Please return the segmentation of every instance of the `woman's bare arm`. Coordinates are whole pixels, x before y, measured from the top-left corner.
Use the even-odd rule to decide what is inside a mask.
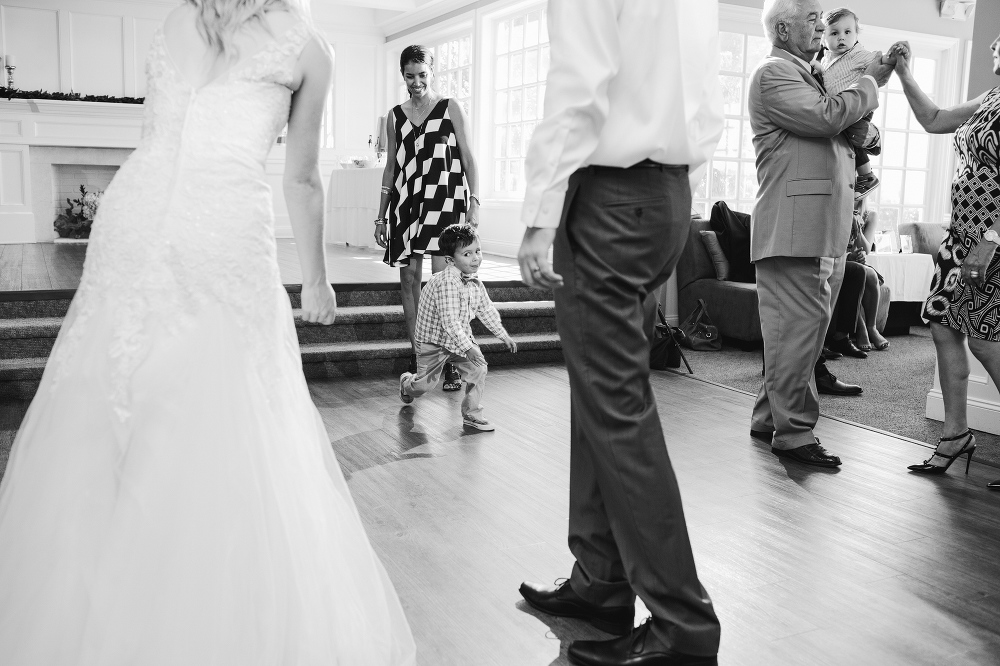
[[[304,48],[297,65],[288,126],[285,170],[283,188],[303,275],[302,290],[303,320],[331,325],[335,319],[336,304],[335,297],[327,276],[325,250],[324,194],[318,163],[322,119],[331,84],[333,67],[333,53],[317,38],[313,38]]]

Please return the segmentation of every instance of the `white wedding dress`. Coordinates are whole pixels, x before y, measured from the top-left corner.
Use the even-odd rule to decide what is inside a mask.
[[[395,591],[369,542],[304,379],[289,300],[278,274],[270,189],[264,181],[264,161],[289,113],[293,67],[313,32],[299,23],[220,79],[194,90],[174,66],[158,31],[147,62],[148,90],[141,142],[107,189],[94,225],[82,281],[15,444],[0,490],[0,661],[11,666],[382,666],[414,663],[414,643]]]

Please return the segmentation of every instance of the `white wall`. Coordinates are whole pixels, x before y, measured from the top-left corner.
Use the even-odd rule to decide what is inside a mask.
[[[145,60],[155,32],[169,12],[181,2],[175,0],[0,0],[0,55],[12,54],[18,59],[14,85],[23,90],[40,90],[116,96],[145,96]],[[321,169],[325,180],[341,156],[368,153],[368,141],[382,107],[384,34],[376,22],[375,10],[340,6],[327,2],[314,2],[314,19],[319,30],[334,48],[336,60],[331,104],[333,111],[333,146],[321,151]],[[24,128],[10,121],[0,129],[0,243],[50,240],[50,220],[32,220],[28,204],[30,178],[28,141],[19,139]],[[291,233],[281,187],[284,158],[284,147],[276,147],[268,161],[267,172],[274,196],[277,234],[285,237]],[[94,147],[109,145],[104,136],[94,136]],[[14,104],[0,99],[0,112]],[[133,144],[114,143],[124,148]]]

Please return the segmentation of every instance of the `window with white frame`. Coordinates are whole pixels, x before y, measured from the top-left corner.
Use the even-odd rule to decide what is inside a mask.
[[[545,6],[540,4],[499,19],[493,23],[492,84],[492,140],[490,148],[493,194],[502,198],[516,198],[524,193],[524,159],[534,128],[542,116],[545,86],[549,65],[549,43]]]
[[[880,185],[869,197],[868,206],[878,211],[880,228],[884,230],[895,230],[900,223],[929,221],[927,190],[931,165],[930,138],[914,117],[903,92],[898,77],[893,76],[880,95],[880,107],[876,109],[873,121],[880,130],[882,137],[881,155],[870,157],[873,171],[880,179]],[[936,61],[930,58],[914,57],[912,65],[913,74],[921,88],[933,100],[936,96]]]
[[[443,96],[453,98],[460,104],[467,115],[471,118],[472,98],[473,46],[471,33],[465,33],[448,38],[437,40],[428,46],[434,58],[434,90]],[[397,87],[399,104],[406,101],[409,96],[404,82]]]
[[[764,37],[746,32],[720,31],[720,81],[723,89],[725,122],[723,134],[701,182],[693,194],[693,208],[707,218],[715,201],[724,200],[734,210],[751,213],[758,187],[747,103],[749,77],[760,60],[770,52],[771,46]],[[873,121],[882,133],[883,143],[881,155],[871,157],[871,167],[882,183],[869,197],[869,208],[879,211],[881,229],[895,229],[897,223],[927,221],[935,217],[930,211],[934,198],[927,185],[931,181],[932,163],[931,137],[923,131],[910,110],[897,77],[893,76],[887,86],[881,90],[879,107],[875,112]],[[917,56],[912,67],[921,87],[931,98],[935,100],[938,60]]]
[[[721,54],[719,79],[723,91],[725,122],[722,136],[700,184],[693,193],[693,208],[707,218],[715,201],[724,200],[734,210],[751,213],[757,190],[755,156],[747,106],[749,77],[756,66],[771,50],[771,45],[763,36],[723,31],[719,33]]]

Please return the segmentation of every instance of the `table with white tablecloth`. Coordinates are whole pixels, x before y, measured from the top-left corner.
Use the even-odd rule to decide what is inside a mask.
[[[331,172],[327,194],[327,202],[326,241],[332,243],[345,243],[351,246],[377,247],[374,238],[374,220],[378,215],[383,173],[383,166],[369,168],[352,168],[336,169]]]
[[[871,253],[866,256],[866,263],[872,267],[882,275],[891,293],[891,301],[923,302],[927,297],[935,269],[932,255],[917,253],[912,254],[896,253]]]

